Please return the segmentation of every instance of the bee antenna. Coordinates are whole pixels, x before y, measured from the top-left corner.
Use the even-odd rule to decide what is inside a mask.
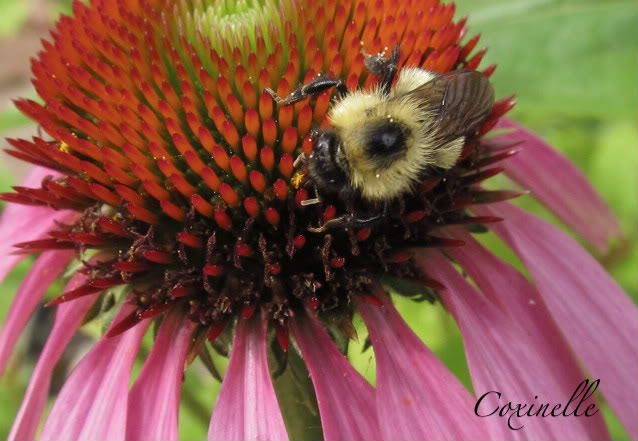
[[[302,152],[295,160],[293,163],[293,167],[296,168],[303,162],[305,161],[306,157],[304,153]]]

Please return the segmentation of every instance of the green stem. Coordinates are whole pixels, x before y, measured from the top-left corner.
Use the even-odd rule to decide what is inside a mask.
[[[317,403],[313,386],[304,362],[294,349],[290,348],[287,355],[287,365],[285,370],[274,382],[275,391],[288,433],[290,440],[322,440],[323,436]]]

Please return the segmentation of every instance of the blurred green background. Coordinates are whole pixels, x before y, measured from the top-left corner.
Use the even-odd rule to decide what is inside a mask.
[[[510,116],[534,130],[571,158],[604,196],[621,222],[626,237],[606,256],[598,256],[603,264],[636,302],[638,295],[638,255],[636,245],[638,213],[638,133],[637,129],[638,63],[636,45],[638,10],[634,0],[461,0],[457,3],[457,18],[468,14],[469,36],[482,33],[478,47],[490,47],[482,66],[497,63],[498,67],[492,78],[499,97],[516,93],[518,102]],[[0,72],[0,137],[32,136],[35,126],[16,111],[10,100],[14,96],[36,97],[29,82],[29,57],[36,53],[48,27],[59,13],[71,9],[69,0],[0,0],[0,56],[3,62]],[[421,305],[398,301],[398,306],[413,328],[451,369],[469,386],[469,378],[465,364],[460,336],[456,326],[440,306]],[[183,439],[204,439],[208,421],[220,384],[196,361],[186,376],[181,415],[181,434]],[[7,435],[35,362],[31,337],[22,343],[0,385],[0,440]],[[0,154],[0,191],[8,191],[11,185],[17,183],[26,168]],[[23,264],[0,286],[0,323],[28,264]],[[369,379],[374,379],[374,363],[369,350],[361,355],[360,346],[351,344],[350,354],[356,367]],[[514,262],[513,256],[493,237],[486,235],[485,240],[499,254]],[[606,410],[613,438],[628,439],[614,417]],[[556,222],[547,212],[528,199],[521,202],[525,207]],[[78,348],[86,348],[90,338],[86,337],[75,342]],[[223,373],[225,361],[216,359]],[[360,325],[360,338],[366,333]],[[150,348],[150,336],[145,345]]]

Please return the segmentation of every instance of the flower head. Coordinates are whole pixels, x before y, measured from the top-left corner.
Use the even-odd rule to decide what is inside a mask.
[[[46,136],[10,141],[12,155],[36,165],[30,182],[1,197],[14,204],[3,217],[0,234],[21,253],[41,253],[19,292],[0,339],[1,370],[19,333],[49,285],[73,259],[81,261],[65,291],[48,303],[58,307],[57,319],[9,438],[32,438],[41,415],[53,365],[89,310],[114,316],[104,336],[79,364],[58,396],[40,438],[135,439],[175,439],[182,367],[198,355],[205,342],[234,332],[230,362],[210,424],[209,439],[288,438],[268,369],[266,340],[271,333],[284,353],[292,336],[311,374],[326,439],[506,438],[501,427],[472,415],[475,398],[413,334],[380,286],[381,279],[420,285],[420,299],[444,302],[464,335],[475,392],[498,386],[516,395],[530,392],[529,369],[546,372],[545,395],[565,400],[583,375],[570,346],[593,377],[603,378],[602,391],[631,431],[636,429],[621,404],[637,385],[630,372],[635,361],[611,365],[600,357],[612,337],[626,354],[636,353],[628,335],[638,326],[627,298],[578,244],[549,225],[503,201],[520,194],[509,190],[487,191],[480,183],[504,171],[600,249],[617,233],[616,222],[582,176],[560,156],[527,131],[501,117],[515,104],[511,96],[498,100],[476,128],[463,136],[454,166],[424,172],[416,188],[382,207],[362,198],[345,199],[322,189],[301,159],[314,151],[313,129],[330,127],[333,89],[280,106],[266,89],[283,98],[319,76],[341,79],[347,89],[369,91],[383,80],[370,72],[365,58],[398,48],[397,69],[414,66],[439,74],[458,69],[477,70],[485,50],[475,51],[477,36],[464,42],[465,20],[453,21],[454,5],[431,1],[207,1],[138,0],[133,2],[96,0],[87,5],[75,1],[72,17],[63,17],[32,66],[35,86],[43,102],[17,100],[17,108],[39,123]],[[369,330],[378,368],[376,389],[366,382],[343,357],[324,329],[328,322],[347,337],[353,337],[352,315],[359,311]],[[600,417],[563,424],[533,423],[530,438],[595,438],[607,436]],[[490,226],[519,256],[536,282],[532,283],[480,245],[469,233]],[[161,323],[154,347],[131,391],[128,387],[133,361],[144,333],[152,322]],[[367,223],[339,222],[353,213],[371,215],[376,221]],[[583,345],[582,329],[595,316],[599,325],[585,335],[597,352]],[[487,141],[483,136],[496,126],[515,131]],[[472,286],[449,264],[452,259],[475,281]],[[0,268],[5,274],[19,257],[13,254]],[[583,305],[580,316],[569,307],[572,299]],[[551,344],[543,336],[564,334]],[[503,368],[503,385],[493,374]],[[481,70],[489,78],[495,65]]]

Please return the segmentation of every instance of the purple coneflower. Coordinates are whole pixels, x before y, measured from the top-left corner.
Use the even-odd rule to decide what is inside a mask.
[[[16,106],[40,125],[46,135],[28,140],[11,138],[9,154],[37,165],[25,183],[1,198],[9,202],[0,224],[0,279],[27,253],[40,254],[18,291],[0,336],[0,373],[6,364],[15,342],[50,284],[74,263],[75,272],[64,291],[48,304],[57,305],[56,319],[8,439],[33,439],[40,422],[53,369],[69,340],[90,314],[113,318],[104,335],[72,371],[42,427],[39,439],[176,439],[182,371],[208,340],[232,337],[232,352],[209,427],[209,440],[288,439],[268,365],[269,340],[287,352],[290,342],[299,350],[312,378],[325,439],[606,439],[608,435],[600,413],[588,418],[518,418],[526,429],[514,432],[499,418],[478,418],[474,413],[476,398],[493,389],[512,399],[565,403],[586,374],[599,380],[602,394],[632,437],[638,436],[637,318],[635,307],[612,279],[578,242],[552,225],[504,201],[519,194],[508,190],[487,191],[480,183],[502,172],[551,210],[599,252],[620,233],[616,221],[583,176],[562,155],[503,115],[513,106],[512,96],[497,100],[484,124],[467,139],[456,166],[429,174],[415,191],[397,200],[390,215],[370,227],[308,231],[346,212],[342,201],[327,194],[312,206],[301,203],[316,196],[297,155],[312,152],[311,128],[327,126],[332,90],[289,106],[277,106],[263,88],[273,88],[280,97],[323,72],[343,79],[350,89],[371,87],[379,80],[365,70],[363,49],[370,55],[400,45],[400,67],[417,66],[440,73],[456,69],[477,70],[485,50],[475,51],[478,36],[465,41],[465,20],[453,21],[455,6],[434,0],[256,1],[92,0],[89,5],[75,1],[72,17],[62,17],[32,65],[35,86],[42,101],[18,100]],[[380,283],[382,277],[421,286],[422,298],[442,303],[453,316],[463,335],[474,392],[470,393],[405,324]],[[376,387],[371,386],[347,361],[331,338],[337,332],[351,338],[354,313],[360,313],[368,329],[376,360]],[[532,280],[492,254],[471,236],[487,225],[520,257]],[[159,325],[153,347],[132,387],[128,383],[141,340],[153,322]],[[484,135],[496,127],[510,132],[486,140]],[[590,396],[584,406],[597,403],[598,396]],[[495,65],[481,71],[490,76]]]

